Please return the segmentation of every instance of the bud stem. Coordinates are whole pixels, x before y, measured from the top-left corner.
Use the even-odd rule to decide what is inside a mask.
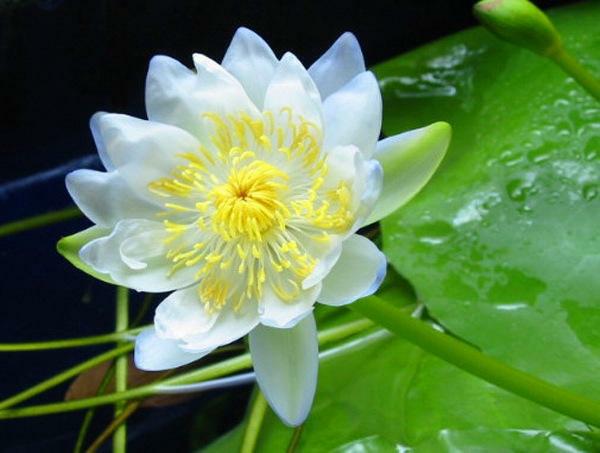
[[[566,50],[559,32],[546,14],[529,0],[481,0],[473,7],[474,14],[484,27],[501,39],[549,58],[561,67],[567,74],[571,76],[591,95],[600,102],[600,81],[595,77],[572,56]]]
[[[554,52],[547,56],[557,64],[568,74],[572,77],[591,95],[597,100],[600,101],[600,81],[596,78],[576,59],[561,46]]]

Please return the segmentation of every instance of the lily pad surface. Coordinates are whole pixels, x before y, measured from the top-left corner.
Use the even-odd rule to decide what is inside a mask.
[[[376,69],[385,95],[385,132],[392,133],[439,118],[453,124],[454,136],[447,158],[431,183],[410,205],[383,221],[384,249],[394,267],[412,283],[417,293],[433,315],[448,330],[481,348],[484,352],[552,382],[600,400],[600,196],[600,104],[548,60],[499,42],[482,30],[475,28],[384,64]],[[600,4],[593,2],[556,11],[552,16],[568,47],[595,73],[600,75]]]

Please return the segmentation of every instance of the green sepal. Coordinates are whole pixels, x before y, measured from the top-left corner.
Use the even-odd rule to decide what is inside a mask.
[[[451,126],[445,122],[437,122],[428,126],[391,137],[380,142],[374,158],[378,160],[383,169],[383,185],[381,194],[371,214],[364,225],[376,222],[395,211],[412,199],[426,184],[430,180],[446,154],[451,138]]]
[[[83,262],[79,256],[79,253],[82,247],[91,241],[110,234],[110,229],[100,227],[96,225],[72,235],[61,238],[57,244],[57,251],[77,268],[97,279],[107,283],[117,285],[117,283],[107,274],[99,273],[90,266]]]

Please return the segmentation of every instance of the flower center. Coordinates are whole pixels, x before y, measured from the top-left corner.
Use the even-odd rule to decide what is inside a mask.
[[[211,113],[203,115],[207,125],[213,124],[210,140],[196,150],[181,150],[182,164],[173,169],[172,176],[152,181],[148,187],[151,192],[165,200],[164,224],[169,235],[165,241],[169,248],[166,258],[172,262],[171,274],[186,268],[195,268],[198,281],[198,294],[207,311],[218,311],[228,303],[237,311],[245,301],[261,301],[266,291],[291,304],[302,291],[302,282],[314,269],[333,234],[340,234],[353,223],[352,196],[348,181],[339,180],[326,182],[328,175],[326,155],[321,149],[322,133],[319,127],[294,114],[290,108],[276,113],[265,111],[260,118],[252,118],[246,114],[223,116]]]
[[[257,160],[240,168],[232,168],[225,183],[215,186],[210,192],[208,196],[213,202],[215,209],[211,219],[213,230],[219,234],[224,240],[229,240],[243,236],[249,239],[261,241],[264,233],[279,223],[281,229],[285,228],[285,221],[290,215],[289,211],[281,201],[282,197],[286,193],[288,175],[274,166],[261,160]]]

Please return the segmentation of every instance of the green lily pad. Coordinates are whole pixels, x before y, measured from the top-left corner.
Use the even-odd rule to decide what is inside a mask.
[[[600,244],[596,226],[600,224],[600,105],[550,62],[500,41],[479,27],[449,37],[375,67],[384,95],[384,131],[390,135],[438,121],[448,121],[454,130],[452,145],[436,176],[416,198],[382,223],[384,249],[396,270],[412,284],[419,298],[443,327],[482,349],[485,353],[591,398],[600,399]],[[298,443],[297,452],[507,452],[599,452],[600,440],[581,433],[588,427],[493,386],[397,338],[387,336],[322,362],[315,404]],[[552,11],[551,16],[565,38],[566,46],[600,75],[600,3],[589,3]],[[268,412],[260,434],[256,451],[285,451],[293,432]],[[240,426],[208,448],[207,452],[238,451],[243,436]]]
[[[385,96],[384,130],[389,134],[439,119],[451,123],[455,133],[445,161],[427,188],[405,208],[383,221],[384,248],[394,267],[412,283],[434,317],[453,333],[480,347],[483,351],[517,367],[600,400],[600,245],[598,230],[600,223],[600,104],[548,60],[499,41],[484,30],[474,28],[376,67]],[[552,16],[569,49],[600,76],[600,4],[592,2],[555,11]]]

